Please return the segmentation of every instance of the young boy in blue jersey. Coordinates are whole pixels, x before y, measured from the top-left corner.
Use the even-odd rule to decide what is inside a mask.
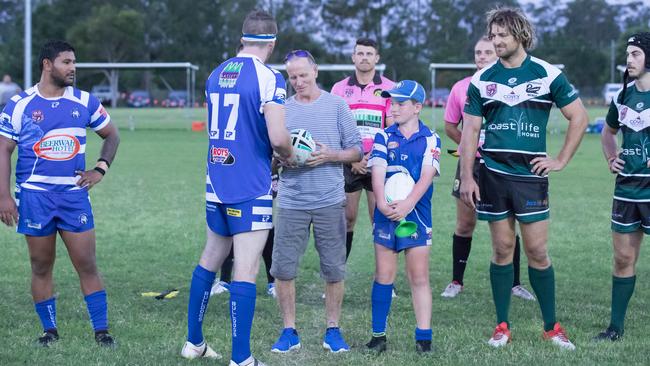
[[[410,285],[417,326],[415,330],[416,351],[420,353],[431,352],[432,331],[431,326],[431,289],[429,283],[429,250],[431,243],[431,201],[433,189],[432,179],[439,174],[440,138],[419,120],[419,114],[422,110],[426,94],[423,87],[415,81],[405,80],[395,85],[393,89],[382,92],[382,97],[391,98],[391,109],[395,124],[376,134],[369,164],[372,170],[372,184],[377,204],[375,211],[373,232],[375,245],[376,271],[372,291],[372,338],[366,347],[378,353],[386,350],[386,324],[391,305],[393,284],[397,273],[398,254],[402,251],[406,251],[406,270]],[[416,183],[413,189],[406,199],[387,203],[384,193],[385,180],[397,172],[408,173]],[[409,237],[397,237],[394,230],[402,219],[417,223],[417,231]]]
[[[78,275],[97,343],[102,346],[114,347],[114,338],[108,333],[107,296],[96,266],[94,220],[87,191],[101,181],[114,159],[119,142],[118,130],[111,122],[109,116],[98,100],[87,92],[74,88],[75,68],[75,49],[64,41],[50,41],[41,48],[39,60],[41,76],[38,84],[11,98],[0,116],[0,220],[9,226],[17,224],[17,232],[25,235],[30,256],[32,276],[31,283],[33,302],[44,331],[38,342],[45,347],[59,339],[56,317],[56,299],[53,295],[53,268],[56,256],[56,233],[61,236]],[[92,128],[103,140],[100,156],[94,169],[85,171],[86,128]],[[15,202],[10,193],[11,155],[17,146],[19,151],[16,167]]]
[[[252,356],[250,348],[250,337],[256,302],[256,279],[260,259],[269,231],[272,227],[271,162],[273,150],[283,162],[292,163],[294,159],[288,131],[284,123],[285,80],[280,73],[264,65],[273,52],[277,31],[277,24],[271,15],[263,11],[253,11],[247,15],[242,28],[242,49],[237,56],[225,61],[212,72],[206,83],[206,94],[208,101],[208,150],[206,166],[206,207],[207,239],[202,255],[192,274],[188,308],[188,336],[181,352],[182,357],[192,359],[201,357],[221,358],[205,341],[201,329],[216,273],[234,246],[234,272],[229,291],[232,338],[231,366],[261,366],[265,365]]]

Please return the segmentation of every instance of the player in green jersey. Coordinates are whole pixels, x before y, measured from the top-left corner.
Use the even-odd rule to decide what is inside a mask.
[[[543,336],[562,348],[574,350],[575,346],[570,342],[555,316],[555,278],[547,248],[549,207],[548,202],[548,172],[563,170],[577,149],[588,122],[587,113],[575,90],[560,70],[544,61],[528,55],[534,38],[531,24],[520,9],[498,8],[487,13],[488,35],[494,44],[498,59],[496,63],[477,72],[472,78],[464,111],[464,125],[461,142],[461,200],[477,210],[478,218],[489,222],[493,249],[490,276],[497,317],[497,325],[488,343],[495,347],[505,346],[511,339],[508,317],[513,277],[513,254],[515,243],[515,220],[519,222],[525,251],[529,264],[529,280],[539,302],[544,323]],[[546,154],[546,128],[551,107],[554,102],[569,122],[564,146],[555,158]],[[480,151],[484,161],[479,172],[479,184],[474,180],[472,171],[483,117],[486,121],[485,141]]]
[[[597,335],[594,339],[615,341],[620,339],[624,330],[624,319],[629,301],[633,293],[636,279],[635,268],[644,234],[650,234],[650,93],[650,50],[650,33],[646,32],[633,35],[628,41],[626,50],[627,66],[622,89],[611,102],[602,134],[603,151],[611,172],[617,175],[613,200],[611,224],[614,254],[610,324],[607,329]],[[621,148],[619,151],[616,134],[620,131],[623,138]],[[627,85],[628,77],[636,79]]]

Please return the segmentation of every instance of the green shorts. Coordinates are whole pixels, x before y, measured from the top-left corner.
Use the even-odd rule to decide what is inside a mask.
[[[611,224],[612,231],[619,233],[630,233],[635,232],[641,228],[645,234],[650,234],[650,202],[635,202],[613,199],[612,209]]]
[[[542,178],[533,180],[500,174],[489,170],[485,164],[481,164],[478,183],[480,191],[481,201],[476,203],[478,219],[489,222],[502,220],[512,216],[521,223],[531,223],[545,220],[549,218],[550,212],[548,198],[548,178]]]

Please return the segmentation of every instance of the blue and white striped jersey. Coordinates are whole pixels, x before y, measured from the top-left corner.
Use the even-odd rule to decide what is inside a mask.
[[[368,166],[386,166],[386,179],[398,172],[409,174],[415,182],[419,181],[423,166],[433,166],[436,170],[436,176],[441,171],[439,162],[441,147],[440,137],[420,121],[419,126],[419,131],[415,133],[408,139],[399,131],[399,127],[397,123],[376,134],[371,155]],[[431,226],[431,202],[433,190],[433,183],[414,207],[416,212],[427,228]],[[375,212],[375,220],[378,220],[377,214],[384,216],[377,208]]]
[[[211,202],[231,204],[244,202],[271,193],[271,164],[272,150],[262,109],[267,103],[284,104],[286,95],[285,80],[279,72],[268,67],[256,56],[241,53],[224,62],[213,71],[206,82],[206,96],[208,107],[208,132],[209,138],[207,159],[206,200]]]
[[[41,96],[37,85],[11,98],[0,116],[0,135],[16,141],[18,149],[18,159],[16,165],[16,193],[22,189],[59,192],[83,189],[75,185],[79,177],[74,173],[78,170],[85,170],[86,131],[88,127],[96,131],[105,127],[110,121],[110,117],[97,98],[84,91],[71,87],[65,89],[63,96],[55,98],[46,98]]]

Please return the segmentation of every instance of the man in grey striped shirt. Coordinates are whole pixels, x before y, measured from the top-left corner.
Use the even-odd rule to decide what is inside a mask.
[[[346,249],[345,245],[346,233],[343,163],[359,162],[362,158],[361,139],[354,118],[346,102],[341,98],[320,89],[316,83],[317,66],[313,57],[308,51],[298,50],[288,54],[285,60],[290,83],[297,93],[286,102],[286,125],[288,129],[301,128],[310,131],[317,145],[317,149],[302,167],[284,167],[280,176],[277,201],[278,210],[271,273],[276,279],[276,292],[284,323],[284,328],[278,340],[272,347],[273,352],[284,353],[301,347],[295,323],[295,279],[300,259],[305,252],[310,233],[309,228],[313,225],[315,245],[320,257],[320,275],[326,283],[326,310],[327,326],[323,346],[332,352],[344,352],[350,350],[339,330],[339,323],[344,287]]]

